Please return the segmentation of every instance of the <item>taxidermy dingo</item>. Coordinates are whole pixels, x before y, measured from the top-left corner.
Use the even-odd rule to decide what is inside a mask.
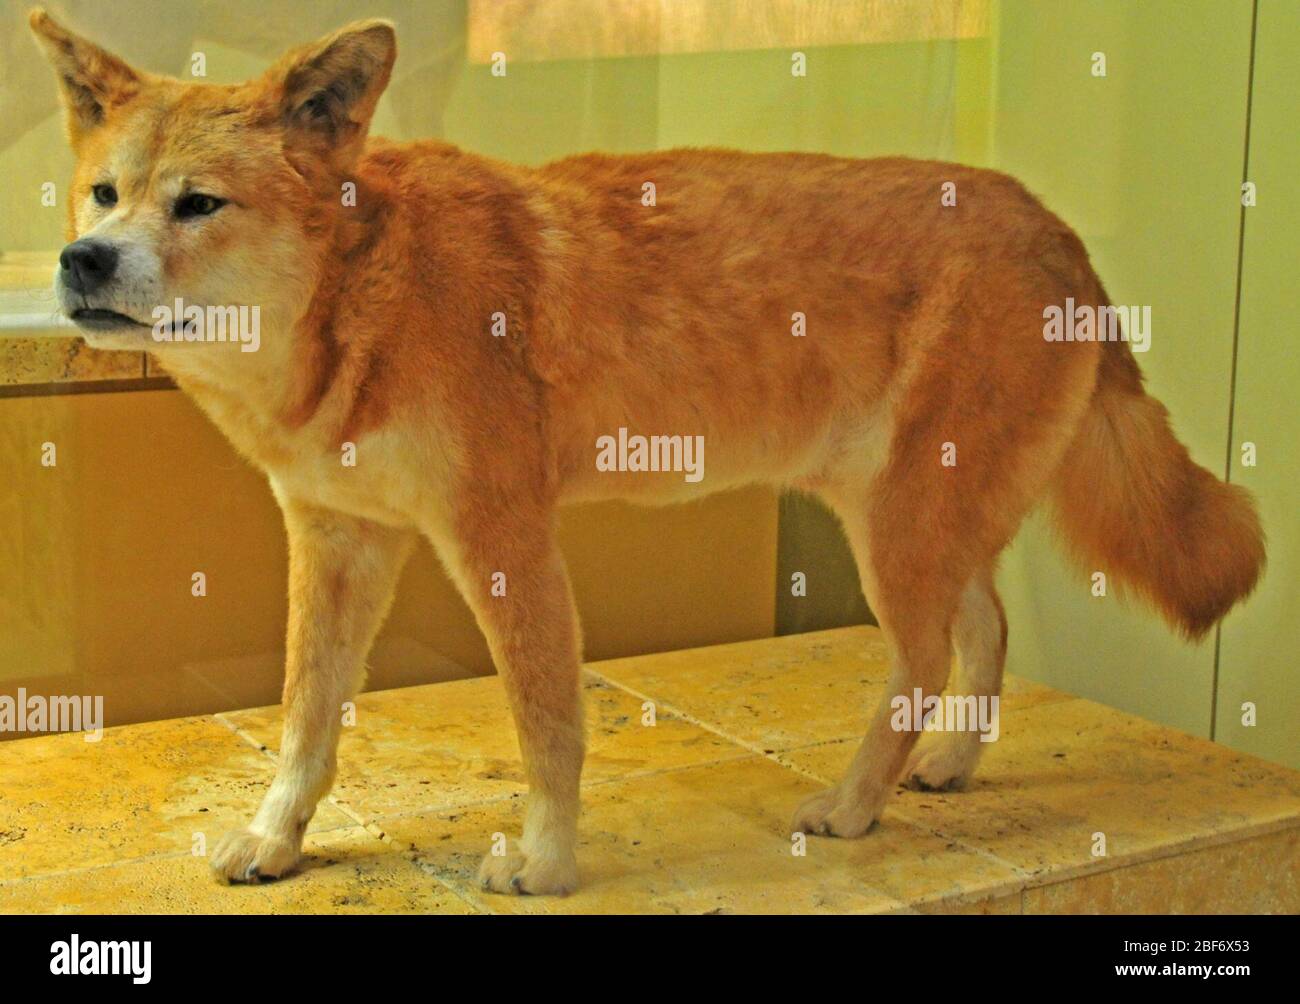
[[[414,536],[429,537],[477,618],[510,698],[531,793],[521,840],[481,865],[482,883],[501,893],[564,893],[575,888],[579,780],[584,754],[578,621],[554,531],[557,504],[614,497],[663,502],[755,482],[815,492],[839,514],[894,660],[890,693],[939,695],[957,654],[956,690],[986,698],[1000,691],[1006,623],[993,583],[994,564],[1030,508],[1047,499],[1076,557],[1142,596],[1191,639],[1202,636],[1255,585],[1265,554],[1252,499],[1193,463],[1144,385],[1129,342],[1092,324],[1052,333],[1067,302],[1103,316],[1110,303],[1078,237],[1009,176],[944,163],[695,149],[622,156],[581,155],[534,169],[497,162],[442,143],[367,139],[368,124],[397,56],[391,24],[364,20],[287,54],[257,80],[233,87],[188,83],[134,69],[35,10],[30,24],[58,74],[76,165],[67,235],[55,284],[61,305],[95,348],[151,351],[246,457],[266,472],[287,524],[290,566],[284,737],[277,775],[251,825],[222,839],[211,860],[220,877],[243,882],[283,875],[296,865],[306,824],[334,778],[341,706],[354,692]],[[963,784],[982,749],[977,732],[895,730],[886,697],[844,779],[796,809],[794,831],[857,838],[874,823],[898,777],[935,789]],[[259,307],[258,343],[223,344],[164,311],[179,301],[201,308]],[[653,444],[661,463],[635,462],[634,437]]]

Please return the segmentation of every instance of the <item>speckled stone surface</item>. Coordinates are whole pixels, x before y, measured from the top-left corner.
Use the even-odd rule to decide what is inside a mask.
[[[211,844],[226,830],[248,822],[273,774],[273,761],[212,718],[188,718],[107,729],[97,743],[77,734],[25,738],[0,745],[0,882],[189,851],[197,842]],[[332,829],[355,822],[330,804],[323,802],[310,827],[314,830]],[[5,887],[0,885],[0,908],[5,904]]]
[[[431,815],[394,817],[377,821],[387,835],[415,849],[420,860],[446,874],[457,890],[483,908],[499,912],[558,913],[839,913],[902,912],[914,903],[980,895],[993,888],[1018,887],[1013,870],[907,823],[895,826],[872,841],[806,840],[801,849],[788,830],[792,808],[819,786],[762,756],[742,760],[675,770],[586,788],[579,855],[586,885],[567,899],[501,898],[479,890],[473,876],[495,833],[516,834],[522,823],[524,802],[518,798]]]
[[[779,752],[840,739],[860,739],[889,676],[885,641],[878,630],[867,628],[820,632],[667,653],[654,656],[609,660],[591,666],[591,673],[678,710],[761,753]],[[1068,695],[1026,680],[1007,677],[1001,704],[1003,713],[1028,705],[1067,699]]]
[[[503,689],[494,677],[469,679],[358,695],[356,702],[356,725],[343,729],[334,796],[366,819],[416,813],[511,797],[522,789],[524,778],[518,746]],[[642,726],[642,702],[623,690],[589,679],[584,687],[588,743],[583,782],[587,786],[644,773],[741,757],[747,753],[726,739],[670,715],[657,714],[654,727]],[[276,751],[280,740],[281,711],[279,707],[221,714],[218,718],[259,744]]]
[[[1233,839],[1262,835],[1300,822],[1300,774],[1084,700],[1073,699],[1003,711],[1000,740],[989,744],[968,790],[954,793],[902,792],[890,807],[894,815],[1005,860],[1034,882],[1084,874]],[[839,742],[785,753],[789,762],[829,782],[838,777],[853,755],[855,742]]]
[[[0,385],[37,385],[75,381],[96,381],[140,378],[144,376],[144,363],[142,353],[97,351],[88,347],[80,338],[0,338]]]
[[[580,860],[584,887],[566,899],[498,897],[481,891],[473,876],[495,833],[517,837],[524,809],[522,771],[502,688],[494,677],[363,694],[342,742],[338,780],[313,821],[300,873],[268,886],[223,887],[209,877],[202,850],[224,830],[248,820],[273,773],[280,714],[271,708],[110,729],[96,745],[72,734],[0,743],[0,910],[8,912],[748,913],[1297,912],[1300,903],[1300,774],[1026,681],[1008,680],[999,741],[990,744],[969,791],[942,794],[898,791],[872,833],[855,841],[792,837],[788,820],[800,799],[839,777],[886,679],[884,646],[876,629],[856,628],[591,664],[585,687],[590,753],[584,781]]]
[[[1023,913],[1169,913],[1192,914],[1230,913],[1239,914],[1296,914],[1300,897],[1300,829],[1292,827],[1273,834],[1185,852],[1125,867],[1112,868],[1078,880],[1054,882],[1024,890]]]
[[[422,870],[417,864],[359,826],[308,834],[303,865],[291,881],[226,887],[211,880],[201,858],[188,854],[148,857],[111,866],[60,873],[0,887],[0,904],[9,913],[187,913],[191,914],[360,913],[472,913],[476,910]]]

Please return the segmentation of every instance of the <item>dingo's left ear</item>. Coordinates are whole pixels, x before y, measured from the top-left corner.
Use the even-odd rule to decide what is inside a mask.
[[[102,123],[110,108],[127,100],[139,91],[145,79],[119,58],[64,28],[39,7],[29,13],[29,25],[57,74],[66,109],[69,138],[75,146],[79,138]]]
[[[396,56],[396,35],[391,21],[369,20],[353,23],[322,40],[288,53],[267,73],[272,83],[280,88],[279,111],[286,128],[289,144],[300,143],[345,169],[361,152],[373,112],[388,82]]]

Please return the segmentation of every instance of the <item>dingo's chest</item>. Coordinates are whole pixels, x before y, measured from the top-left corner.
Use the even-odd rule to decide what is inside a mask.
[[[407,426],[385,428],[348,439],[337,434],[337,423],[323,413],[301,427],[291,428],[262,411],[224,397],[213,397],[199,393],[195,397],[238,450],[267,474],[275,493],[283,500],[289,498],[393,526],[426,527],[440,516],[451,464],[438,438]]]

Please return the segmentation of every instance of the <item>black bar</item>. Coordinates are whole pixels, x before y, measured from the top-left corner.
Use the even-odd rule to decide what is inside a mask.
[[[204,916],[146,917],[0,916],[0,957],[7,989],[35,981],[84,990],[112,984],[130,991],[147,985],[173,990],[259,992],[287,984],[298,994],[313,989],[398,993],[412,981],[426,993],[481,983],[481,992],[492,993],[506,984],[517,990],[560,991],[568,984],[609,995],[651,992],[693,993],[716,985],[722,990],[787,975],[812,996],[833,994],[835,985],[869,998],[902,980],[922,992],[969,987],[1065,988],[1159,977],[1203,983],[1263,977],[1295,985],[1295,917],[1052,917],[721,917]],[[84,960],[87,942],[133,942],[149,945],[148,983],[136,984],[133,973],[67,976],[52,972],[68,955],[75,934]],[[1246,967],[1240,974],[1216,971],[1224,967]],[[1173,967],[1199,967],[1193,975]]]

